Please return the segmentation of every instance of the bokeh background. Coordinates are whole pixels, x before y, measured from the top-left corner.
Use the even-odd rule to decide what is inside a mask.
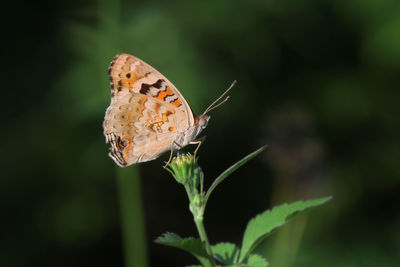
[[[400,122],[400,2],[396,0],[279,1],[275,0],[221,1],[118,1],[93,0],[89,1],[9,1],[1,7],[2,43],[2,106],[0,203],[1,209],[0,265],[6,266],[129,266],[127,254],[147,256],[149,266],[183,266],[197,263],[194,258],[182,251],[155,244],[152,240],[168,230],[183,236],[196,235],[184,191],[161,166],[168,156],[120,172],[108,155],[102,130],[104,113],[111,100],[107,69],[113,56],[120,52],[130,53],[153,65],[178,87],[188,100],[195,113],[199,114],[237,78],[238,83],[231,93],[231,100],[215,111],[205,133],[207,139],[200,151],[200,161],[208,186],[218,174],[236,161],[264,144],[269,144],[269,149],[236,172],[216,190],[209,203],[205,221],[211,243],[226,241],[239,243],[248,220],[259,212],[281,203],[330,195],[334,198],[329,203],[295,219],[267,239],[257,252],[267,258],[273,267],[301,266],[400,266]],[[121,226],[121,204],[125,208],[137,224]],[[139,243],[133,251],[123,246],[126,233],[137,237]],[[140,237],[148,243],[141,246]]]

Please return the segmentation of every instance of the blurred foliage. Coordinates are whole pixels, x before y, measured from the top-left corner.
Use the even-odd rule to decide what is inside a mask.
[[[303,216],[272,236],[259,252],[270,260],[272,266],[394,266],[400,262],[400,216],[397,204],[400,200],[400,125],[399,120],[400,78],[400,2],[396,0],[279,1],[275,0],[222,1],[130,1],[112,2],[91,0],[87,1],[8,1],[1,9],[3,39],[3,92],[1,144],[2,158],[2,176],[0,188],[2,217],[0,260],[3,266],[123,266],[120,220],[114,164],[108,157],[101,124],[110,96],[107,68],[112,57],[119,52],[132,53],[157,68],[182,91],[196,113],[202,112],[234,79],[238,80],[230,101],[215,111],[205,133],[208,137],[200,152],[200,160],[207,177],[213,177],[248,152],[266,143],[271,146],[266,155],[241,169],[210,202],[205,222],[211,243],[227,240],[237,243],[248,219],[268,205],[319,196],[333,195],[333,201],[307,217]],[[178,231],[186,236],[195,234],[184,196],[161,167],[164,157],[141,165],[147,237],[149,241],[167,230]],[[192,259],[150,242],[149,253],[151,266],[182,266]],[[242,215],[237,219],[238,208]]]

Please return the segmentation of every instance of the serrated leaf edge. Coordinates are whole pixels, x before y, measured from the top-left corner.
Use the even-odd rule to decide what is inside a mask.
[[[325,197],[325,198],[306,200],[307,201],[302,201],[302,200],[289,203],[284,203],[278,206],[276,206],[271,209],[265,211],[258,214],[254,217],[250,219],[246,226],[242,242],[242,245],[239,252],[238,263],[242,263],[250,254],[258,244],[275,230],[280,227],[287,223],[288,221],[298,214],[308,209],[309,209],[320,206],[321,205],[332,199],[332,197]],[[270,213],[276,209],[292,204],[299,203],[303,203],[312,201],[316,201],[314,200],[321,200],[322,202],[318,204],[316,204],[312,206],[304,207],[303,209],[297,210],[292,213],[289,214],[284,217],[284,221],[281,224],[277,225],[258,237],[249,248],[248,248],[245,256],[242,256],[243,250],[242,252],[244,239],[247,230],[251,222],[257,218],[258,218],[265,215],[266,214]]]
[[[240,253],[240,249],[235,243],[227,242],[220,242],[218,243],[211,246],[212,251],[214,247],[218,245],[233,245],[237,250],[237,254],[235,258],[235,259],[232,260],[236,263],[237,263]],[[219,261],[225,264],[225,263],[221,261],[213,251],[213,254],[214,258],[218,259],[218,261]]]

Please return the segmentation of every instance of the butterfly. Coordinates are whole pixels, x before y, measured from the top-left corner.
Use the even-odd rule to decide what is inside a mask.
[[[153,160],[160,156],[163,152],[171,150],[170,161],[173,149],[180,149],[189,144],[198,144],[195,155],[201,143],[196,137],[207,125],[210,118],[206,113],[228,100],[229,96],[217,105],[216,104],[233,86],[236,81],[215,101],[208,107],[204,113],[198,116],[194,115],[190,106],[178,89],[172,83],[153,67],[138,58],[128,54],[118,54],[112,60],[108,70],[111,87],[111,103],[106,112],[103,125],[106,142],[111,145],[109,155],[121,168],[137,163]]]

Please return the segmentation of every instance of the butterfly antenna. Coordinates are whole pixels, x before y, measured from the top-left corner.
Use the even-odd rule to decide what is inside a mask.
[[[205,114],[218,107],[227,101],[230,97],[231,96],[228,96],[223,100],[219,103],[217,102],[226,95],[234,86],[237,82],[238,81],[234,80],[227,90],[219,97],[205,110],[203,114]]]

